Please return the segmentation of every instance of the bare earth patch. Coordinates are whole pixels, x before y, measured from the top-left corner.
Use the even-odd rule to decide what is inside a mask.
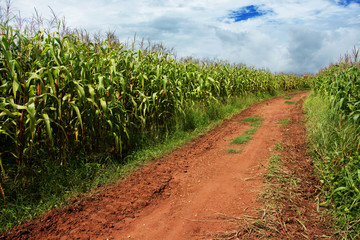
[[[255,105],[226,121],[207,133],[172,153],[147,165],[119,183],[95,190],[91,196],[73,200],[65,209],[55,209],[35,220],[14,228],[11,232],[1,234],[0,239],[149,239],[202,239],[210,238],[216,233],[232,232],[243,227],[244,221],[238,221],[245,218],[252,219],[259,218],[259,211],[262,207],[262,203],[257,196],[265,189],[264,176],[272,150],[277,142],[284,142],[282,157],[294,159],[285,166],[293,172],[301,185],[300,194],[303,200],[296,203],[296,207],[280,201],[279,224],[274,234],[281,239],[299,239],[306,229],[306,235],[313,239],[315,235],[328,233],[322,219],[317,214],[314,200],[317,195],[316,180],[312,175],[312,164],[306,153],[305,132],[302,119],[301,100],[294,105],[286,104],[282,98],[275,98]],[[236,154],[227,153],[232,140],[251,128],[250,123],[244,123],[243,119],[257,114],[264,120],[249,142],[241,146],[242,151]],[[278,122],[285,118],[291,118],[287,132]],[[295,210],[297,214],[300,208],[303,226],[291,216]],[[308,93],[294,94],[293,100],[297,101]]]

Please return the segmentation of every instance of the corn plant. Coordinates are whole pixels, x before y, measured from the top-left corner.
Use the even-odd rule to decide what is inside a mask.
[[[164,131],[168,131],[179,118],[185,114],[185,109],[199,103],[205,108],[211,103],[220,101],[225,102],[231,97],[253,93],[295,89],[304,86],[304,79],[291,75],[273,75],[269,72],[243,66],[217,62],[177,61],[174,56],[160,48],[159,50],[129,48],[118,42],[109,40],[92,42],[81,39],[77,34],[64,36],[56,32],[50,33],[40,31],[32,36],[27,36],[8,26],[0,26],[5,34],[0,37],[0,143],[0,164],[3,182],[7,178],[6,166],[17,166],[19,172],[41,164],[40,157],[58,164],[66,164],[66,159],[80,152],[94,153],[99,152],[108,152],[123,157],[132,148],[140,133],[156,138]]]
[[[359,51],[355,51],[355,61],[340,62],[321,71],[310,82],[317,96],[312,98],[315,99],[312,104],[321,106],[313,108],[309,107],[310,116],[320,116],[318,122],[309,128],[312,130],[313,145],[316,146],[318,171],[317,171],[323,183],[323,187],[326,197],[335,217],[334,218],[343,237],[349,239],[357,239],[359,236],[360,223],[359,225],[360,195],[359,189],[360,179],[360,171],[359,166],[360,160],[359,153],[360,141],[359,136],[360,130],[359,126],[360,108],[360,67],[357,57]],[[316,99],[320,97],[322,99],[322,103],[325,107],[320,105]],[[307,105],[311,106],[311,102]]]

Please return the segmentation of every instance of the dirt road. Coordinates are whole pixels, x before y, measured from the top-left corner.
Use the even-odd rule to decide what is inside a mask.
[[[64,209],[53,210],[37,220],[15,228],[12,234],[0,236],[0,239],[151,239],[201,239],[209,237],[211,233],[224,232],[235,229],[237,222],[230,219],[240,216],[256,216],[261,204],[257,199],[257,195],[263,190],[264,186],[263,176],[271,153],[276,143],[282,141],[283,133],[279,121],[290,117],[291,109],[295,106],[287,103],[285,99],[280,97],[259,103],[253,106],[221,124],[214,129],[165,157],[147,165],[120,183],[102,188],[93,196],[78,200],[74,200],[72,205]],[[242,134],[251,127],[248,123],[244,123],[243,118],[258,115],[264,119],[261,125],[248,143],[244,145],[230,145],[231,140]],[[230,148],[241,148],[242,152],[233,154],[226,152]],[[297,93],[291,101],[297,101],[308,93]]]

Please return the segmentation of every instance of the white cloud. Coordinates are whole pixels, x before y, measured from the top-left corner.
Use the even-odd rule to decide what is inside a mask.
[[[14,0],[13,5],[14,9],[20,10],[23,16],[31,16],[35,7],[45,17],[50,15],[49,6],[58,14],[66,17],[67,23],[73,27],[83,28],[94,32],[100,30],[104,32],[108,30],[115,30],[120,39],[124,41],[133,37],[136,32],[138,37],[164,43],[167,47],[174,47],[179,57],[190,56],[201,58],[217,58],[237,63],[242,63],[259,68],[267,68],[274,72],[294,72],[299,73],[310,72],[314,73],[321,68],[338,59],[340,55],[352,49],[354,45],[359,46],[360,26],[360,5],[353,3],[347,6],[337,4],[332,0],[287,0],[262,0],[256,1],[256,5],[269,11],[265,15],[243,21],[236,22],[228,17],[230,12],[250,5],[254,5],[254,1],[210,0],[135,0],[131,1],[121,0],[49,0]]]

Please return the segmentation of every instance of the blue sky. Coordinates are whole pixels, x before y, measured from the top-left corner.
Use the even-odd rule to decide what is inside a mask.
[[[23,18],[30,18],[34,13],[34,6],[42,16],[47,17],[51,15],[48,5],[60,16],[65,16],[68,26],[86,29],[91,32],[113,30],[123,42],[132,39],[135,33],[137,37],[156,42],[161,42],[170,48],[174,48],[177,56],[226,60],[232,63],[240,63],[255,67],[268,69],[274,72],[315,73],[320,69],[338,60],[340,56],[351,51],[354,46],[360,47],[360,0],[259,0],[253,1],[213,0],[77,0],[13,0],[13,10],[20,11]]]
[[[232,19],[236,22],[245,21],[249,19],[260,17],[265,15],[271,13],[271,11],[266,11],[262,9],[262,6],[254,5],[249,5],[240,8],[236,10],[231,10],[227,18]]]
[[[355,3],[360,4],[360,0],[337,0],[339,1],[335,1],[335,3],[341,6],[347,6],[353,3]]]

